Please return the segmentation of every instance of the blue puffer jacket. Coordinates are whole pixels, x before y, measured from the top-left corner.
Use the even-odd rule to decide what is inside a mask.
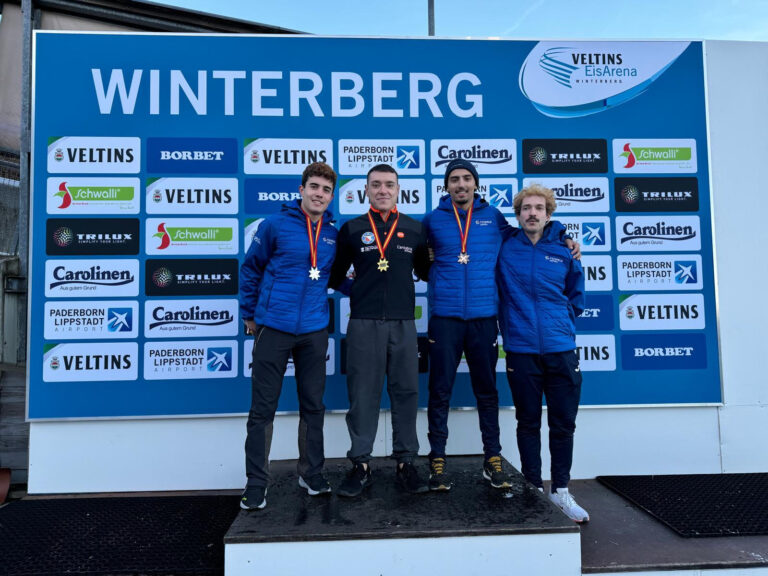
[[[560,242],[562,224],[554,222],[545,227],[543,237],[534,245],[523,232],[510,236],[503,242],[498,263],[498,281],[500,296],[499,321],[503,338],[503,347],[506,352],[540,354],[563,352],[575,349],[575,319],[584,309],[584,277],[581,263],[573,259],[568,249]]]
[[[305,334],[326,328],[329,321],[329,309],[327,299],[327,290],[330,271],[336,252],[336,242],[338,231],[332,225],[332,214],[327,210],[323,217],[323,223],[318,242],[318,255],[317,264],[320,271],[320,280],[311,280],[309,276],[311,265],[310,249],[305,216],[300,207],[300,199],[292,203],[283,205],[281,212],[269,217],[260,224],[240,270],[240,309],[242,320],[253,319],[256,324],[293,334]],[[316,229],[313,224],[313,238]]]
[[[470,257],[468,265],[459,263],[458,258],[461,251],[461,241],[450,195],[442,197],[437,208],[427,215],[422,221],[428,235],[428,242],[434,253],[434,261],[430,269],[429,282],[430,315],[464,319],[484,318],[497,316],[497,291],[495,281],[495,273],[498,253],[505,233],[512,229],[500,212],[475,193],[472,220],[469,230],[467,251]],[[466,211],[458,209],[462,229],[466,229]]]

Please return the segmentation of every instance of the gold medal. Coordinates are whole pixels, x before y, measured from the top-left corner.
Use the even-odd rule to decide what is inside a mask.
[[[386,236],[383,245],[382,243],[370,211],[367,214],[376,242],[378,250],[380,254],[380,259],[377,264],[378,271],[382,272],[386,272],[389,267],[388,261],[385,257],[385,251],[393,236],[397,227],[399,219],[399,211],[392,226],[392,227]],[[396,208],[394,208],[392,212],[396,212]]]
[[[470,228],[473,209],[473,205],[470,205],[467,215],[466,227],[462,229],[460,218],[455,204],[452,204],[453,209],[459,230],[461,245],[461,252],[458,257],[458,263],[466,265],[469,263],[469,255],[467,252],[467,244],[469,228]]]
[[[382,258],[377,262],[378,270],[379,271],[383,272],[388,270],[389,264],[387,260],[383,258]]]

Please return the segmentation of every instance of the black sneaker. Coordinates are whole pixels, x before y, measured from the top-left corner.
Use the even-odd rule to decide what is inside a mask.
[[[358,496],[362,493],[363,489],[370,485],[373,481],[370,466],[366,468],[361,464],[355,464],[349,472],[339,488],[337,492],[339,496],[348,497],[354,497]]]
[[[331,487],[326,478],[320,473],[306,479],[300,475],[298,481],[299,486],[307,490],[307,491],[310,496],[314,496],[331,493]]]
[[[418,471],[412,463],[407,462],[397,466],[396,481],[399,486],[410,493],[423,493],[429,491],[429,487],[419,475]]]
[[[511,476],[503,470],[502,464],[502,460],[500,456],[494,456],[484,461],[483,472],[483,476],[485,479],[490,481],[492,487],[497,488],[507,488],[511,487]]]
[[[240,503],[240,508],[247,510],[263,509],[266,505],[266,494],[267,490],[266,487],[256,486],[247,486],[242,495]]]
[[[429,489],[432,491],[447,491],[451,489],[452,483],[445,472],[446,462],[445,458],[439,457],[430,459],[430,466]]]

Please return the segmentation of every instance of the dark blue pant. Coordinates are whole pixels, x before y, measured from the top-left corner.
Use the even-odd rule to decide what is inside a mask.
[[[323,429],[325,408],[323,402],[326,372],[326,358],[328,342],[327,329],[302,335],[293,335],[259,325],[255,334],[252,370],[252,401],[247,424],[247,436],[245,444],[247,482],[249,486],[266,486],[269,478],[268,467],[268,458],[271,439],[271,426],[276,412],[289,357],[293,355],[300,413],[298,474],[307,478],[322,472],[324,461],[324,448]]]
[[[522,465],[522,473],[529,482],[538,487],[542,487],[541,466],[541,444],[540,433],[542,413],[542,395],[546,396],[551,464],[552,490],[568,487],[572,462],[575,422],[579,403],[582,379],[576,350],[566,352],[540,355],[507,353],[506,360],[508,378],[516,411],[518,447]]]
[[[452,392],[459,363],[464,352],[469,369],[472,387],[477,403],[479,421],[485,458],[500,455],[501,451],[498,412],[498,395],[496,385],[496,366],[498,358],[497,333],[497,317],[466,320],[434,316],[429,321],[429,398],[428,405],[429,439],[431,448],[430,457],[445,457],[445,448],[448,435],[447,422]]]

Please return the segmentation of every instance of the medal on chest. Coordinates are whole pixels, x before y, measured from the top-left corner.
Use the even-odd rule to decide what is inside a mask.
[[[461,246],[461,251],[458,257],[458,263],[468,265],[470,256],[467,251],[467,243],[469,230],[470,228],[473,210],[473,205],[470,205],[469,209],[467,212],[466,224],[463,229],[462,226],[458,211],[455,204],[452,204],[459,231]]]
[[[377,229],[372,217],[370,210],[367,214],[380,256],[380,258],[377,263],[377,269],[381,272],[386,272],[389,268],[389,263],[385,256],[386,250],[390,242],[396,231],[399,219],[399,211],[396,215],[395,219],[391,228],[385,237],[383,245]]]
[[[320,231],[322,227],[323,217],[321,216],[316,229],[315,233],[313,237],[311,220],[305,212],[307,230],[310,249],[310,260],[311,266],[309,270],[309,276],[310,280],[316,281],[320,279],[320,271],[317,266],[317,250]]]

